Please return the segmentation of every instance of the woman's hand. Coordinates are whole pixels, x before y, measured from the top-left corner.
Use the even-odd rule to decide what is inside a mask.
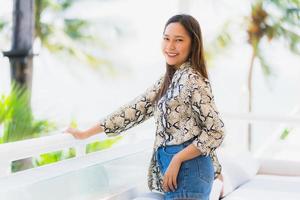
[[[76,128],[77,127],[72,127],[72,125],[71,125],[64,131],[63,132],[69,133],[73,135],[76,139],[85,139],[94,135],[98,133],[104,132],[104,127],[99,123],[96,124],[90,128],[86,129],[85,131],[81,131]]]
[[[89,136],[86,132],[78,130],[79,129],[69,127],[63,132],[67,133],[71,133],[70,134],[77,139],[81,139],[82,140],[88,138]]]
[[[182,161],[175,155],[172,159],[167,169],[163,179],[163,188],[165,192],[167,192],[171,190],[174,192],[177,188],[177,178]]]

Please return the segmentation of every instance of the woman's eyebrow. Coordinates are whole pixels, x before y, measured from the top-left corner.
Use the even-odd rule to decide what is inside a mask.
[[[184,38],[184,36],[180,35],[174,35],[175,38]],[[164,34],[164,36],[169,37],[169,35],[168,34]]]

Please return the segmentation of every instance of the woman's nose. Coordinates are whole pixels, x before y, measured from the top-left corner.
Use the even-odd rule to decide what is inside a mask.
[[[172,50],[176,49],[176,47],[174,43],[173,42],[169,42],[167,45],[167,50]]]

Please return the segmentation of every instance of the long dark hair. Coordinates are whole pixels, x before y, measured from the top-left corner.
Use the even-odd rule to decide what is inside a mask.
[[[167,26],[171,23],[179,23],[185,28],[189,35],[191,39],[191,51],[189,57],[188,55],[188,60],[190,60],[191,66],[193,68],[199,72],[202,76],[208,79],[208,75],[206,67],[202,37],[200,26],[197,20],[193,17],[189,15],[185,14],[181,14],[173,16],[167,21],[165,25],[163,33],[164,33]],[[170,84],[173,76],[176,70],[175,67],[170,65],[166,63],[166,72],[165,74],[163,83],[156,97],[155,98],[155,102],[156,102],[164,95]]]

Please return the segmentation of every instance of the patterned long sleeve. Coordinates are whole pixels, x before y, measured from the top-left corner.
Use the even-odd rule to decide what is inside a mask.
[[[139,124],[140,124],[154,115],[154,99],[159,90],[161,84],[163,80],[163,76],[161,76],[151,87],[147,88],[145,92],[138,96],[128,103],[122,106],[112,113],[104,118],[100,120],[100,126],[104,127],[104,132],[109,136],[114,136]]]
[[[224,138],[224,124],[220,117],[215,104],[210,84],[208,79],[205,79],[197,74],[195,74],[190,77],[190,99],[192,106],[192,111],[197,121],[197,125],[201,128],[199,134],[193,142],[194,145],[201,151],[203,155],[207,155],[211,154],[214,150],[220,146]]]

